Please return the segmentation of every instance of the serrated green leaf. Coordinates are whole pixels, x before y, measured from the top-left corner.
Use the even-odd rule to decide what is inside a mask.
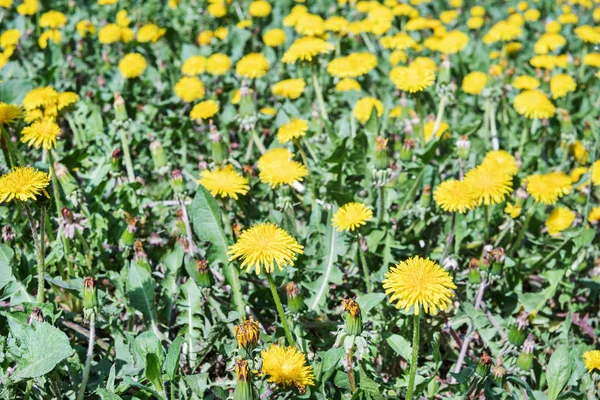
[[[132,307],[139,311],[143,314],[145,322],[151,326],[154,332],[158,335],[158,329],[156,323],[156,314],[154,298],[154,292],[155,284],[149,272],[144,268],[140,266],[135,262],[131,262],[129,266],[127,281],[127,293]]]
[[[166,359],[165,366],[165,370],[171,381],[174,379],[177,369],[179,362],[181,351],[182,346],[184,341],[183,337],[179,336],[174,340],[169,347]]]
[[[550,358],[546,371],[548,384],[548,400],[556,400],[568,381],[571,374],[572,367],[571,366],[571,359],[568,347],[565,345],[560,345],[554,352]]]

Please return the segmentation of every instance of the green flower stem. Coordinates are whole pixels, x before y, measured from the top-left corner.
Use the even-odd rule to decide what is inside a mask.
[[[293,139],[293,141],[295,145],[298,149],[301,155],[302,160],[304,164],[309,171],[310,173],[310,168],[308,162],[307,156],[304,150],[301,145],[300,141],[296,138],[297,139]]]
[[[53,196],[55,203],[57,215],[59,219],[62,217],[62,209],[63,207],[60,195],[60,191],[59,187],[60,183],[57,176],[55,168],[55,161],[54,156],[52,150],[48,150],[48,155],[49,167],[52,180],[52,184]],[[71,276],[73,272],[73,265],[70,259],[71,252],[71,248],[69,239],[59,234],[64,247],[66,263],[67,263],[67,279]]]
[[[485,230],[485,241],[486,243],[489,239],[490,235],[490,229],[489,224],[490,226],[489,209],[489,205],[485,204],[487,205],[484,205],[484,210]]]
[[[413,395],[417,367],[419,347],[420,337],[420,314],[415,313],[414,318],[414,324],[413,337],[411,362],[409,374],[408,388],[407,391],[406,400],[411,400]]]
[[[231,263],[227,263],[224,267],[226,273],[226,277],[229,276],[231,280],[230,284],[237,310],[240,315],[240,319],[246,316],[245,308],[245,304],[242,293],[241,284],[239,278],[239,273]],[[235,241],[233,230],[230,219],[223,213],[222,214],[225,228],[229,233]]]
[[[446,257],[449,253],[452,246],[455,235],[454,233],[456,222],[456,212],[453,212],[452,215],[450,231],[446,239],[446,242],[442,256],[440,260],[442,263]]]
[[[419,117],[419,124],[420,134],[419,141],[422,147],[425,145],[424,128],[425,123],[424,119],[422,103],[420,94],[418,92],[415,96],[416,102],[416,110]]]
[[[494,103],[490,102],[489,106],[490,108],[489,113],[490,123],[491,131],[490,129],[490,134],[492,142],[492,147],[494,151],[500,150],[499,149],[499,141],[497,136],[496,117],[496,108]]]
[[[316,154],[309,143],[309,142],[304,136],[302,139],[302,142],[305,146],[308,151],[308,152],[315,163],[316,164],[320,163],[317,157]]]
[[[124,128],[120,126],[119,131],[123,152],[128,179],[130,183],[135,182],[135,175],[132,162],[127,134]]]
[[[281,301],[276,288],[275,283],[270,273],[266,272],[267,279],[270,287],[273,298],[283,326],[284,328],[286,337],[289,345],[295,347],[296,345],[294,340],[283,309]]]
[[[347,372],[350,385],[351,389],[351,392],[354,394],[357,390],[355,378],[353,369],[352,365],[353,361],[352,360],[353,358],[354,344],[349,350],[347,354],[347,360],[348,368]]]
[[[594,139],[594,143],[592,157],[592,165],[597,159],[597,150],[599,145],[600,137],[596,129],[596,122],[592,120],[590,127],[592,131],[592,135]],[[591,195],[593,188],[593,183],[591,179],[590,179],[586,201],[584,209],[583,217],[584,221],[588,218],[590,205]]]
[[[440,127],[443,117],[445,108],[448,102],[448,100],[447,96],[442,96],[439,105],[438,110],[434,124],[434,127],[432,133],[432,138],[435,138]]]
[[[254,127],[251,132],[252,138],[255,144],[259,150],[261,154],[263,154],[267,151],[263,143],[259,137]]]
[[[95,312],[92,312],[90,316],[89,325],[89,335],[88,346],[85,364],[82,380],[78,395],[76,400],[83,400],[84,398],[91,367],[91,363],[93,356],[94,345],[95,335]]]
[[[312,79],[313,85],[317,99],[317,101],[320,111],[322,119],[326,121],[329,119],[326,109],[321,87],[318,81],[317,72],[316,68],[313,65],[312,72]]]
[[[378,197],[377,210],[377,217],[378,225],[382,224],[384,220],[385,209],[384,208],[385,201],[384,194],[384,185],[378,185],[377,188]]]
[[[18,160],[19,164],[23,166],[26,165],[25,160],[15,145],[12,141],[6,129],[3,125],[0,125],[0,129],[3,137],[6,144],[7,150],[9,154],[9,160],[12,166],[17,166],[16,160]]]
[[[518,152],[522,159],[523,157],[523,151],[526,141],[527,143],[529,133],[529,129],[533,129],[533,122],[529,122],[529,126],[528,128],[528,123],[529,119],[528,118],[524,124],[523,129],[522,131],[520,143]]]
[[[363,248],[360,242],[365,239],[358,233],[357,240],[357,245],[360,259],[362,267],[363,275],[366,285],[367,293],[372,293],[372,285],[370,277],[370,273]]]
[[[530,222],[535,212],[535,202],[529,209],[525,220],[516,238],[507,254],[508,258],[512,256],[520,246],[520,244],[526,233]]]
[[[45,267],[44,262],[43,250],[41,242],[44,239],[43,236],[44,229],[41,230],[41,235],[39,238],[31,210],[29,206],[26,202],[22,202],[27,217],[29,222],[30,227],[34,241],[34,245],[36,249],[37,260],[38,274],[38,287],[36,301],[39,303],[43,303],[45,298],[44,293]],[[45,212],[43,211],[42,213],[45,220]],[[42,206],[42,211],[44,209]]]

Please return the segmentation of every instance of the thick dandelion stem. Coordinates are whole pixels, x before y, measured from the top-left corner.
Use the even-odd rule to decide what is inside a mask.
[[[351,347],[347,354],[347,371],[351,392],[354,393],[357,391],[356,383],[353,368],[353,356],[354,346]]]
[[[407,391],[406,400],[411,400],[413,395],[417,367],[419,347],[420,335],[420,314],[418,314],[418,310],[415,310],[414,321],[413,341],[412,346],[412,354],[409,375],[408,387]]]
[[[509,250],[507,255],[510,257],[514,254],[519,247],[527,231],[530,222],[535,212],[535,202],[528,211],[526,218],[515,240]]]
[[[485,229],[485,233],[484,231],[485,237],[485,241],[486,243],[489,239],[490,235],[490,228],[489,209],[489,205],[485,204],[487,205],[484,205],[484,211]]]
[[[0,129],[5,142],[6,146],[9,156],[9,161],[13,167],[17,165],[17,159],[19,164],[24,166],[26,163],[24,158],[15,145],[12,141],[6,129],[3,125],[0,125]]]
[[[308,162],[307,156],[298,139],[294,139],[293,141],[295,145],[298,149],[300,153],[303,163],[310,172],[310,168]]]
[[[365,252],[363,246],[364,236],[363,238],[359,233],[358,237],[358,243],[357,243],[359,255],[362,267],[363,275],[365,282],[367,293],[372,293],[372,285],[370,277],[370,273],[366,259]]]
[[[85,393],[90,372],[93,355],[95,336],[95,312],[92,312],[90,317],[89,324],[89,337],[88,346],[85,365],[81,384],[77,399],[78,400],[83,400]]]
[[[130,151],[129,143],[125,129],[123,127],[119,128],[121,143],[122,143],[123,153],[128,179],[130,183],[135,182],[135,175],[131,156]]]
[[[317,72],[315,67],[313,67],[312,72],[312,80],[318,105],[320,110],[321,116],[323,120],[328,120],[328,115],[326,109],[321,87],[318,81]]]
[[[524,122],[524,125],[522,130],[518,153],[523,159],[523,153],[524,147],[528,139],[529,131],[527,122]]]
[[[57,176],[55,166],[55,161],[54,156],[52,150],[48,150],[48,154],[49,168],[52,180],[52,187],[54,200],[57,213],[57,217],[60,219],[62,215],[62,209],[63,207],[60,195],[60,183]],[[65,258],[67,265],[67,278],[71,275],[73,271],[72,261],[70,260],[71,250],[69,239],[58,233],[64,246]]]
[[[259,137],[254,127],[251,131],[252,138],[255,144],[259,150],[261,154],[263,154],[267,151],[263,143]]]
[[[442,96],[440,100],[440,101],[432,133],[432,138],[435,138],[440,127],[443,117],[445,108],[448,102],[448,100],[447,96]]]
[[[378,185],[377,190],[378,195],[377,212],[377,220],[379,225],[383,223],[384,219],[385,209],[385,199],[384,195],[385,195],[384,189],[385,191],[384,185]]]
[[[456,212],[453,212],[452,215],[450,231],[446,239],[446,242],[442,256],[439,260],[443,263],[445,258],[449,253],[453,243],[455,234],[454,233],[456,222]]]
[[[44,293],[45,271],[45,265],[43,253],[43,249],[41,241],[43,241],[43,235],[44,229],[41,230],[41,235],[42,236],[38,237],[37,231],[31,210],[28,204],[24,201],[23,205],[26,215],[27,216],[34,241],[35,249],[36,247],[37,263],[38,281],[38,285],[36,301],[39,303],[43,303],[45,298]],[[42,211],[42,216],[45,220],[45,212]]]
[[[287,340],[289,345],[295,347],[296,345],[294,340],[284,312],[282,304],[273,279],[270,273],[266,272],[267,279],[269,284],[274,301],[280,318],[284,329]]]
[[[499,141],[497,136],[496,117],[496,111],[495,106],[493,102],[490,102],[489,107],[490,128],[490,134],[492,142],[492,147],[494,151],[498,151],[499,149]]]
[[[424,146],[426,142],[425,139],[424,127],[425,123],[424,119],[422,103],[420,95],[418,93],[415,95],[416,101],[416,109],[419,119],[419,123],[420,135],[419,141],[421,144],[421,146]]]

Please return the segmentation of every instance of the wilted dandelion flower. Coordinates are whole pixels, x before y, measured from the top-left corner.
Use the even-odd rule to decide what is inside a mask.
[[[360,91],[361,87],[359,83],[359,82],[354,79],[348,78],[339,81],[336,85],[335,89],[337,92],[356,91]]]
[[[261,352],[262,366],[261,373],[268,376],[268,381],[284,388],[292,386],[297,388],[300,393],[304,393],[307,386],[314,386],[314,376],[312,366],[306,364],[306,360],[304,354],[294,346],[289,346],[285,347],[277,344],[272,344]]]
[[[512,176],[516,175],[519,169],[519,166],[514,156],[507,152],[503,150],[498,150],[494,151],[491,151],[487,153],[482,161],[481,165],[488,167],[492,169],[496,169],[501,170]]]
[[[551,212],[546,221],[545,225],[550,235],[555,236],[559,235],[562,231],[570,227],[575,219],[576,214],[572,211],[565,207],[558,207]]]
[[[525,90],[529,90],[536,89],[540,86],[540,81],[534,77],[528,76],[516,76],[512,82],[512,86],[517,89]]]
[[[203,56],[198,56],[192,56],[186,59],[181,68],[181,72],[186,75],[191,76],[202,74],[206,69],[207,59]]]
[[[516,96],[513,102],[513,105],[517,113],[531,119],[543,119],[552,117],[555,113],[555,107],[548,98],[542,91],[535,89],[537,90],[526,90]]]
[[[505,199],[512,191],[512,176],[505,170],[494,168],[488,165],[481,165],[467,172],[464,180],[466,185],[471,189],[477,200],[477,205],[485,204],[489,205],[502,203]]]
[[[56,147],[56,140],[60,133],[60,127],[51,119],[43,119],[43,120],[35,122],[30,126],[23,128],[21,142],[26,143],[37,148],[41,146],[45,149],[48,150]]]
[[[236,340],[241,348],[251,350],[255,347],[258,342],[259,338],[259,326],[257,321],[252,317],[249,319],[243,318],[240,324],[234,326],[234,332]]]
[[[223,75],[231,69],[231,61],[229,57],[225,54],[217,53],[212,55],[207,59],[206,66],[206,71],[213,75]]]
[[[553,76],[550,81],[550,88],[552,95],[554,99],[560,98],[566,96],[567,94],[576,90],[577,85],[574,79],[570,76],[566,74],[559,74]]]
[[[390,72],[390,78],[397,88],[410,93],[414,93],[422,91],[428,87],[432,86],[435,81],[435,70],[418,66],[413,63],[409,67],[401,66],[393,68]]]
[[[600,371],[600,350],[591,350],[593,351],[588,351],[583,353],[582,357],[585,365],[588,370],[589,374],[590,373],[595,369]]]
[[[383,287],[387,295],[390,295],[390,303],[396,302],[396,307],[405,309],[408,313],[411,307],[417,316],[422,310],[426,313],[435,314],[448,308],[454,295],[452,290],[456,288],[449,273],[432,260],[415,256],[399,263],[388,272],[383,282]]]
[[[368,220],[372,218],[373,214],[372,210],[362,203],[355,202],[351,202],[344,205],[337,210],[332,219],[332,224],[339,232],[346,231],[353,231],[363,225],[365,225]]]
[[[290,64],[294,64],[298,61],[311,61],[319,55],[322,54],[327,54],[335,49],[334,45],[327,42],[322,39],[313,37],[304,37],[295,40],[288,50],[284,54],[281,60],[283,63]]]
[[[190,113],[190,117],[195,120],[202,119],[208,119],[214,116],[219,110],[219,103],[213,100],[206,100],[199,103],[194,106]]]
[[[283,80],[273,85],[271,89],[273,94],[277,96],[285,97],[291,99],[295,99],[299,98],[302,94],[306,86],[306,83],[303,78],[297,78],[295,79],[289,79]]]
[[[295,239],[289,235],[286,231],[271,223],[259,223],[241,233],[236,243],[228,248],[229,261],[240,259],[242,262],[240,268],[246,268],[247,272],[254,268],[257,275],[261,274],[261,269],[264,268],[265,272],[270,273],[275,270],[275,264],[281,271],[287,266],[293,266],[295,260],[298,254],[303,254],[303,246],[299,245]]]
[[[547,205],[552,205],[561,197],[569,193],[572,189],[572,185],[570,177],[566,174],[562,172],[552,172],[545,174],[535,174],[528,176],[525,180],[527,192],[534,198],[536,202],[540,202]]]
[[[463,214],[472,209],[477,205],[477,198],[474,194],[471,189],[464,181],[459,181],[452,178],[441,183],[434,191],[433,196],[435,201],[439,207],[448,212],[456,212]]]
[[[50,179],[47,173],[35,170],[31,167],[13,167],[13,169],[0,177],[0,203],[7,202],[14,199],[20,201],[35,200],[39,195],[43,194],[47,197],[49,197],[45,189],[50,184]]]
[[[279,143],[286,143],[291,140],[300,138],[300,137],[304,136],[308,128],[308,122],[305,120],[297,118],[292,118],[290,121],[284,124],[278,129],[277,136]]]
[[[195,100],[201,99],[205,94],[205,90],[204,85],[201,80],[194,76],[184,76],[177,82],[174,88],[175,95],[181,99],[186,102],[191,102]]]
[[[243,77],[250,78],[250,79],[259,78],[265,75],[269,69],[269,63],[264,55],[260,53],[251,53],[246,55],[239,60],[236,65],[236,70],[237,74]]]
[[[285,42],[286,38],[285,31],[284,33],[283,29],[276,28],[266,31],[263,35],[263,40],[264,44],[270,47],[277,47],[281,45]]]
[[[375,109],[377,116],[380,117],[382,116],[384,109],[383,103],[379,100],[375,98],[371,97],[365,97],[357,101],[353,109],[353,116],[363,124],[367,122],[371,116],[373,108]]]
[[[464,77],[462,84],[462,88],[464,92],[470,94],[476,95],[480,95],[485,86],[487,81],[487,76],[484,72],[476,71],[470,73]]]
[[[4,103],[5,102],[0,102],[0,125],[7,125],[11,124],[22,117],[23,111],[21,107],[16,105]]]
[[[223,198],[230,197],[236,200],[238,199],[238,195],[244,195],[249,191],[248,179],[240,175],[234,170],[232,165],[229,164],[223,167],[218,167],[213,171],[206,170],[201,172],[201,178],[197,182],[211,192],[214,197],[218,195]]]
[[[125,55],[120,62],[118,67],[121,73],[125,78],[130,79],[139,77],[145,70],[147,66],[146,61],[142,55],[138,53],[130,53]]]

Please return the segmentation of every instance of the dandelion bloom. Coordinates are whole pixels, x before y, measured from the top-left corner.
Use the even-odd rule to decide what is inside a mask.
[[[486,165],[481,165],[467,172],[464,180],[466,185],[472,190],[477,200],[477,205],[485,204],[490,205],[502,203],[505,199],[512,191],[512,176],[506,171]]]
[[[593,224],[600,222],[600,206],[598,206],[591,209],[588,216],[588,221]]]
[[[583,63],[586,65],[598,68],[600,67],[600,53],[596,52],[586,54],[583,58]]]
[[[203,56],[192,56],[187,58],[183,64],[181,68],[181,72],[186,75],[191,76],[202,74],[206,69],[207,59]]]
[[[64,93],[59,93],[57,103],[57,110],[61,110],[74,104],[79,100],[79,95],[73,92],[62,92]]]
[[[54,29],[50,29],[45,31],[39,36],[38,43],[40,47],[40,48],[44,49],[48,46],[48,41],[51,41],[56,44],[60,43],[62,36],[61,32],[58,30]]]
[[[261,351],[262,366],[261,373],[268,376],[268,381],[284,388],[292,386],[297,388],[303,394],[306,390],[306,386],[314,386],[314,376],[312,366],[306,364],[306,359],[304,354],[294,346],[283,346],[276,344],[271,344],[269,347]]]
[[[208,5],[207,10],[210,15],[216,18],[220,18],[225,16],[227,13],[227,9],[224,2],[212,2],[214,3]]]
[[[217,53],[212,55],[207,59],[206,66],[206,71],[213,75],[223,75],[231,69],[231,62],[230,58],[226,55],[221,53]]]
[[[322,39],[313,37],[304,37],[295,40],[288,50],[284,54],[281,60],[283,63],[290,64],[294,64],[298,61],[311,61],[319,55],[322,54],[327,54],[335,49],[334,45],[327,42]]]
[[[505,208],[504,207],[504,212],[510,215],[510,217],[514,219],[516,218],[521,214],[522,208],[520,205],[509,203],[508,202]]]
[[[429,87],[435,82],[435,73],[434,69],[424,68],[413,63],[407,67],[401,66],[393,68],[390,72],[390,78],[394,84],[398,89],[412,93],[420,92]]]
[[[0,203],[10,201],[14,199],[22,201],[35,200],[41,193],[49,197],[45,189],[50,184],[50,179],[47,173],[35,170],[31,167],[13,167],[12,171],[0,176]]]
[[[337,210],[332,219],[332,224],[339,232],[346,231],[353,231],[363,225],[365,225],[368,220],[371,219],[373,214],[372,210],[362,203],[355,202],[351,202],[344,205]]]
[[[139,28],[137,35],[137,41],[141,43],[151,42],[156,43],[166,32],[166,28],[161,28],[155,24],[146,24]]]
[[[462,90],[466,93],[476,95],[480,95],[485,86],[487,81],[487,76],[484,72],[476,71],[470,73],[464,77],[462,84]]]
[[[43,120],[35,122],[30,126],[23,128],[21,142],[26,143],[37,148],[41,146],[45,149],[48,150],[56,147],[56,140],[60,133],[60,128],[53,119],[43,119]]]
[[[264,33],[263,40],[264,44],[270,47],[277,47],[281,45],[285,42],[286,38],[285,32],[283,29],[275,28],[277,29],[272,29]]]
[[[202,119],[208,119],[214,116],[219,110],[219,103],[213,100],[207,100],[199,103],[194,106],[190,113],[190,117],[195,120]]]
[[[507,152],[503,150],[497,150],[495,151],[490,151],[487,153],[482,161],[481,165],[494,169],[495,168],[503,171],[512,176],[516,175],[519,169],[519,166],[514,156]]]
[[[264,17],[268,16],[271,12],[272,7],[267,1],[261,0],[257,0],[250,3],[248,10],[249,14],[253,17]]]
[[[298,78],[296,79],[289,79],[283,80],[273,85],[271,89],[273,94],[277,96],[285,97],[291,99],[295,99],[299,98],[302,94],[306,86],[306,81],[302,78]]]
[[[13,47],[17,45],[21,36],[21,32],[17,29],[9,29],[0,34],[0,47],[1,47],[5,49],[11,47]]]
[[[439,44],[439,51],[443,54],[449,55],[450,54],[455,54],[459,52],[465,48],[469,42],[469,36],[462,32],[457,30],[453,30],[444,35],[441,40]]]
[[[597,31],[596,28],[589,25],[582,25],[574,30],[574,32],[579,38],[585,42],[589,43],[598,44],[600,43],[600,32]]]
[[[11,124],[22,117],[23,111],[21,107],[16,105],[4,103],[5,102],[0,102],[0,125],[6,125]]]
[[[530,119],[543,119],[552,117],[555,113],[555,107],[545,94],[539,90],[525,90],[514,98],[513,105],[518,114],[522,115]]]
[[[425,123],[423,131],[425,141],[428,142],[433,139],[433,130],[435,126],[435,121],[430,121]],[[441,121],[437,131],[435,137],[438,138],[442,137],[450,128],[447,122]]]
[[[298,18],[294,27],[297,33],[306,36],[318,36],[323,35],[325,31],[325,27],[324,20],[318,15],[313,14],[309,13],[302,13]]]
[[[427,258],[416,256],[399,263],[388,272],[383,282],[383,287],[387,295],[391,295],[390,303],[397,302],[395,307],[404,309],[408,312],[412,306],[416,315],[420,314],[422,308],[424,312],[436,315],[438,310],[442,311],[448,308],[454,295],[452,290],[456,288],[451,277],[446,270],[442,268],[435,262]]]
[[[246,268],[247,272],[254,268],[257,275],[261,274],[261,269],[264,268],[266,273],[270,273],[274,271],[276,264],[280,271],[287,266],[293,266],[295,260],[298,254],[303,254],[303,246],[298,244],[296,240],[287,233],[286,231],[271,223],[259,223],[248,229],[243,231],[235,244],[228,248],[229,262],[240,258],[242,262],[240,268]]]
[[[237,74],[243,77],[250,78],[250,79],[259,78],[265,75],[269,69],[269,63],[264,55],[260,53],[251,53],[246,55],[239,60],[236,65],[236,70]]]
[[[456,212],[463,214],[475,207],[477,203],[477,198],[468,185],[463,181],[459,181],[452,178],[441,183],[434,191],[433,196],[435,201],[439,207],[448,212]]]
[[[372,54],[364,52],[365,53],[355,53],[351,54],[346,57],[342,57],[336,58],[330,61],[327,67],[327,72],[332,76],[343,78],[355,78],[366,74],[377,66],[377,58]]]
[[[337,92],[356,91],[360,91],[361,87],[358,81],[357,81],[353,79],[347,78],[339,81],[336,85],[335,89]]]
[[[583,353],[582,357],[584,361],[585,365],[588,370],[589,374],[590,373],[595,369],[600,371],[600,350],[591,350],[593,351],[588,351]]]
[[[297,139],[304,136],[308,128],[308,122],[305,120],[297,118],[292,118],[290,121],[284,124],[278,129],[277,136],[279,143],[286,143],[291,140]]]
[[[365,97],[357,101],[353,109],[353,116],[363,124],[367,122],[371,116],[373,109],[375,110],[378,117],[382,116],[384,109],[383,103],[379,100],[375,98],[371,97]]]
[[[146,61],[142,55],[138,53],[129,53],[123,57],[118,66],[121,73],[125,78],[129,79],[139,77],[145,70],[147,66]]]
[[[557,202],[559,198],[567,194],[569,194],[572,189],[572,183],[570,177],[566,174],[562,172],[553,172],[545,174],[533,174],[525,178],[527,192],[534,198],[536,202],[540,202],[547,205],[551,205]]]
[[[292,159],[293,155],[288,149],[281,147],[283,148],[276,148],[269,150],[260,157],[257,163],[259,170],[265,167],[270,164],[275,163],[279,163],[283,161],[287,161]]]
[[[518,76],[513,79],[512,85],[514,88],[522,90],[531,90],[536,89],[540,86],[540,82],[537,78],[529,76]]]
[[[570,76],[566,74],[559,74],[553,76],[550,81],[550,88],[552,95],[553,99],[561,98],[572,92],[576,90],[577,85],[574,79]]]
[[[200,99],[205,96],[205,89],[203,84],[201,80],[194,76],[184,76],[177,82],[174,88],[175,95],[181,99],[186,102],[191,102],[195,100]]]
[[[59,28],[65,25],[67,21],[67,17],[62,13],[58,11],[52,10],[41,15],[39,21],[39,25],[44,28],[52,28],[54,29]]]
[[[592,165],[592,181],[594,185],[599,186],[600,186],[600,160],[596,160]]]
[[[248,179],[240,175],[234,170],[232,165],[229,164],[223,167],[218,167],[213,171],[206,170],[201,172],[201,178],[196,182],[208,189],[215,198],[218,195],[223,198],[230,197],[236,200],[238,199],[238,195],[244,195],[249,191]]]
[[[76,29],[81,37],[87,37],[88,33],[92,35],[96,33],[96,28],[93,23],[89,20],[87,19],[83,19],[76,24]]]
[[[261,161],[268,153],[264,154],[259,161],[258,167],[260,171],[259,176],[260,181],[263,183],[269,184],[273,189],[281,185],[291,185],[301,180],[309,174],[308,169],[301,163],[288,159],[283,159],[273,160],[269,162]]]
[[[559,236],[562,231],[570,227],[575,219],[576,213],[565,207],[558,207],[551,212],[546,221],[545,224],[549,234],[553,236]]]

